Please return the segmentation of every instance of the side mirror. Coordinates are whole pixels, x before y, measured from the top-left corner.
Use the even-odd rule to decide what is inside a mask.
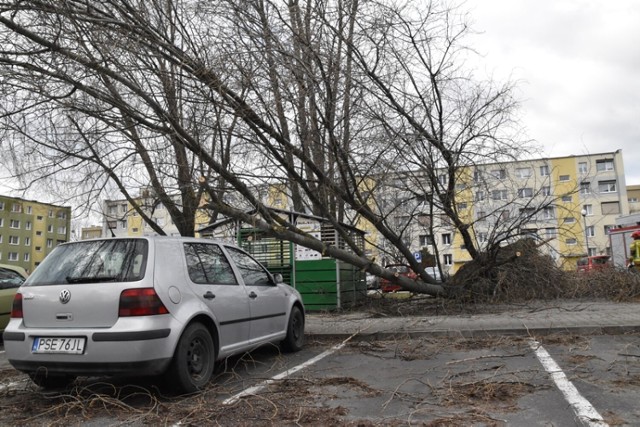
[[[281,273],[277,273],[273,275],[274,280],[276,284],[279,284],[284,282],[284,281],[283,277]]]

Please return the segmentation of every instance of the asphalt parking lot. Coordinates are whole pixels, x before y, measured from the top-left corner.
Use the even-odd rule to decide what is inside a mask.
[[[511,425],[527,426],[570,425],[640,425],[640,411],[637,406],[640,390],[640,342],[636,333],[617,335],[583,335],[563,333],[538,338],[510,336],[477,338],[425,337],[388,340],[312,340],[302,352],[284,355],[275,346],[265,347],[239,357],[229,359],[206,391],[192,396],[171,396],[170,386],[141,379],[127,379],[115,382],[107,378],[82,378],[69,390],[43,392],[6,365],[4,354],[0,353],[0,399],[2,407],[0,425],[144,425],[151,424],[184,425],[482,425],[490,426]],[[550,368],[540,355],[540,348],[558,365]]]

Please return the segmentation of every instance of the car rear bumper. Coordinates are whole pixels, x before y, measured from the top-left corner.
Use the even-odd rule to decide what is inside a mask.
[[[172,317],[167,316],[163,318],[156,318],[154,324],[141,318],[124,321],[109,329],[55,328],[25,328],[20,319],[12,319],[7,329],[3,334],[5,351],[8,360],[13,367],[24,372],[34,372],[45,368],[48,372],[63,373],[79,376],[90,375],[156,375],[165,371],[172,358],[175,347],[180,336],[181,328]],[[37,353],[33,351],[35,338],[84,338],[84,347],[81,354],[56,353]]]
[[[163,358],[144,361],[132,362],[106,363],[61,362],[47,361],[34,361],[16,360],[8,359],[9,363],[16,369],[27,373],[34,372],[45,372],[54,374],[61,373],[69,375],[82,376],[100,376],[123,375],[133,375],[140,376],[159,375],[165,372],[172,358]]]

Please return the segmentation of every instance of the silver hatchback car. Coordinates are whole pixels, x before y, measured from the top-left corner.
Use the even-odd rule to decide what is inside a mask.
[[[27,373],[36,384],[43,387],[62,387],[79,376],[164,375],[176,392],[189,393],[202,389],[211,379],[215,362],[231,355],[247,351],[266,343],[280,343],[286,351],[300,351],[304,342],[304,308],[300,294],[293,288],[281,282],[280,275],[273,276],[251,256],[237,247],[205,239],[170,237],[102,239],[61,244],[49,255],[20,288],[14,299],[10,320],[3,334],[7,359],[17,369]]]

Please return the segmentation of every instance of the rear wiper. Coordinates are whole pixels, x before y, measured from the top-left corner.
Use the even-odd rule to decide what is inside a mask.
[[[75,277],[67,276],[65,280],[69,283],[89,283],[106,282],[110,282],[117,281],[120,279],[116,276],[81,276]]]

